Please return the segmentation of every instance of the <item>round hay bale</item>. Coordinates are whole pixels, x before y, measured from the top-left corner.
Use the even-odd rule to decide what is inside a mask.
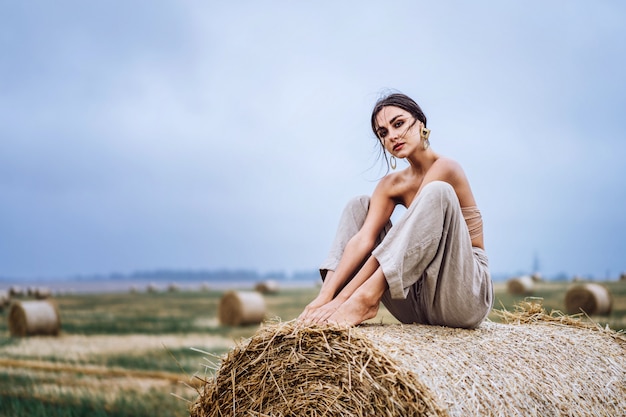
[[[0,311],[2,311],[5,307],[9,305],[10,301],[10,296],[8,291],[6,290],[0,290]]]
[[[608,289],[600,284],[594,283],[585,283],[570,287],[566,292],[565,297],[565,309],[568,314],[574,314],[583,312],[589,315],[606,315],[610,314],[612,307],[612,298]]]
[[[20,301],[14,302],[11,306],[8,317],[8,325],[11,335],[21,337],[39,335],[58,335],[61,327],[59,314],[56,305],[49,300],[38,300],[34,301]]]
[[[626,281],[626,273],[622,273],[621,275],[620,273],[620,277],[619,280],[622,281]]]
[[[14,285],[10,287],[9,292],[10,296],[13,297],[21,297],[25,295],[25,292],[23,288],[17,285]]]
[[[335,326],[307,326],[293,322],[265,325],[251,338],[228,352],[214,375],[210,377],[189,410],[191,417],[206,417],[252,415],[261,416],[484,416],[623,415],[626,405],[626,339],[616,332],[569,323],[558,319],[542,321],[534,314],[531,322],[494,323],[489,321],[472,330],[423,325],[367,324],[348,329]]]
[[[159,290],[158,286],[154,283],[149,283],[147,286],[146,291],[149,293],[157,293]]]
[[[255,285],[255,291],[259,292],[263,294],[275,294],[279,292],[279,288],[280,286],[277,280],[266,280],[261,282],[260,282]]]
[[[261,323],[265,317],[266,306],[263,296],[259,292],[243,291],[227,291],[222,297],[219,304],[218,314],[220,323],[224,325],[236,326]]]
[[[45,287],[37,287],[33,289],[33,294],[32,294],[35,298],[40,300],[49,298],[52,294],[50,289]]]
[[[523,275],[523,276],[512,278],[508,280],[507,285],[507,289],[510,294],[517,295],[529,295],[533,293],[534,289],[534,282],[533,278],[529,275]]]
[[[543,277],[541,273],[537,272],[536,272],[532,274],[531,277],[534,282],[543,282]]]

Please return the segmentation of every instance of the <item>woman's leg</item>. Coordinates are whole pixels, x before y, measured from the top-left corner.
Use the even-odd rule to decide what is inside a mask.
[[[476,327],[490,311],[493,296],[490,276],[484,251],[472,247],[467,228],[454,189],[446,182],[436,181],[426,185],[406,212],[373,253],[380,264],[390,290],[383,295],[382,301],[391,313],[402,322],[412,322],[459,327]]]
[[[348,242],[361,228],[365,221],[369,207],[370,197],[366,195],[362,195],[351,199],[344,208],[340,220],[331,248],[327,257],[320,266],[320,273],[323,281],[329,271],[334,271],[338,265]],[[380,234],[377,244],[382,240],[391,227],[391,222],[388,222]]]

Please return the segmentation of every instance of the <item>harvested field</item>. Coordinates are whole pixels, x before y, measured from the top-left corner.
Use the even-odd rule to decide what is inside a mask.
[[[67,293],[53,297],[60,312],[62,327],[58,336],[11,337],[8,327],[8,308],[0,313],[0,394],[1,402],[0,417],[26,415],[30,417],[67,416],[165,417],[189,415],[188,406],[200,396],[196,388],[187,386],[193,373],[204,379],[210,379],[227,353],[259,331],[259,325],[237,326],[222,326],[218,319],[219,301],[225,292],[214,290],[186,291],[183,285],[180,292],[136,293]],[[318,292],[315,288],[283,288],[279,293],[265,297],[266,315],[270,323],[291,321]],[[609,315],[581,317],[586,322],[595,321],[603,327],[608,324],[613,329],[626,329],[626,281],[604,282],[613,296],[613,307]],[[545,281],[536,284],[534,295],[541,298],[547,310],[564,310],[564,294],[570,283]],[[510,308],[526,298],[507,293],[505,282],[495,284],[495,308]],[[394,326],[398,322],[382,307],[377,317],[369,321],[370,325],[389,324]],[[503,320],[492,312],[490,318],[495,324]]]

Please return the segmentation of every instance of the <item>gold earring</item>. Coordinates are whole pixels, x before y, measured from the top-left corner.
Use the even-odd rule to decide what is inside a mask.
[[[430,129],[423,127],[421,130],[420,135],[423,140],[423,149],[426,150],[428,149],[430,145],[429,141]]]
[[[395,156],[391,156],[389,161],[390,167],[394,170],[395,170],[397,165]]]

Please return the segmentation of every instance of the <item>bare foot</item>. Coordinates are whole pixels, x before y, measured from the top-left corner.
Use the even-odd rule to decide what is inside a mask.
[[[364,321],[375,317],[379,308],[379,300],[373,303],[365,297],[362,297],[355,293],[336,310],[327,320],[330,323],[352,326],[358,325]]]

